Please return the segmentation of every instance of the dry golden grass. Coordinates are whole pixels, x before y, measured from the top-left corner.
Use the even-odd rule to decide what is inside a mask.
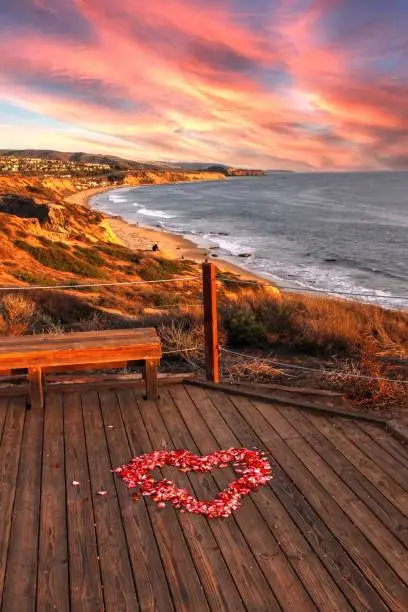
[[[223,318],[225,326],[230,335],[230,341],[238,346],[251,344],[252,336],[257,346],[283,346],[291,349],[332,356],[336,354],[347,355],[358,355],[368,342],[374,342],[377,351],[405,353],[408,349],[408,312],[387,310],[373,305],[340,299],[285,293],[275,297],[260,291],[247,289],[241,294],[236,295],[232,301],[223,300]]]

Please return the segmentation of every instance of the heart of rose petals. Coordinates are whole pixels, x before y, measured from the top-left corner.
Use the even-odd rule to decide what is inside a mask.
[[[232,448],[225,450],[217,451],[209,455],[201,457],[193,454],[186,450],[166,451],[157,451],[134,458],[130,463],[114,470],[123,480],[129,488],[139,488],[139,492],[133,494],[133,499],[138,499],[139,495],[150,496],[157,504],[159,508],[164,508],[167,501],[182,512],[186,511],[212,518],[229,517],[232,512],[240,507],[242,497],[264,485],[272,478],[272,469],[264,453],[244,448]],[[178,468],[181,472],[209,472],[216,468],[227,467],[230,463],[240,476],[230,484],[227,488],[220,492],[214,500],[199,501],[185,489],[180,489],[172,481],[165,479],[156,482],[150,473],[156,468],[161,468],[167,465]]]

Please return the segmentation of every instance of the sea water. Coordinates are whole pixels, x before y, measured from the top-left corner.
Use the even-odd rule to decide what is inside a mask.
[[[92,206],[104,212],[121,216],[129,222],[164,228],[172,232],[185,235],[208,248],[209,255],[217,255],[288,288],[353,293],[364,299],[393,307],[408,307],[408,173],[272,173],[262,177],[234,178],[223,181],[188,183],[131,188],[100,194],[93,198]]]

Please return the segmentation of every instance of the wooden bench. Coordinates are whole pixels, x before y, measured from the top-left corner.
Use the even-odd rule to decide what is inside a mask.
[[[28,369],[30,394],[29,403],[34,407],[44,407],[44,376],[46,372],[61,371],[65,368],[88,369],[123,367],[140,361],[144,361],[144,375],[146,386],[146,395],[148,399],[158,399],[158,385],[157,368],[162,354],[160,340],[154,328],[139,328],[141,329],[112,330],[97,332],[78,332],[54,335],[42,335],[0,338],[0,370]]]

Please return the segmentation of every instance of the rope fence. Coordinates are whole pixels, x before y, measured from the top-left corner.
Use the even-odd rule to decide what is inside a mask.
[[[265,363],[268,363],[274,366],[296,370],[318,373],[324,376],[345,376],[338,371],[315,368],[305,366],[301,366],[294,364],[290,364],[270,359],[246,354],[234,351],[220,347],[220,351],[226,353],[230,354],[251,360],[258,361]],[[350,373],[345,375],[346,376],[351,378],[368,380],[373,381],[408,385],[408,380],[399,380],[382,377],[375,377]]]
[[[29,285],[27,286],[18,286],[0,287],[0,291],[19,291],[42,290],[70,289],[108,287],[141,285],[154,284],[178,282],[187,282],[195,280],[201,280],[201,276],[195,276],[191,277],[184,277],[167,279],[163,279],[146,281],[142,280],[138,281],[129,281],[110,283],[71,284],[65,285],[37,286]]]

